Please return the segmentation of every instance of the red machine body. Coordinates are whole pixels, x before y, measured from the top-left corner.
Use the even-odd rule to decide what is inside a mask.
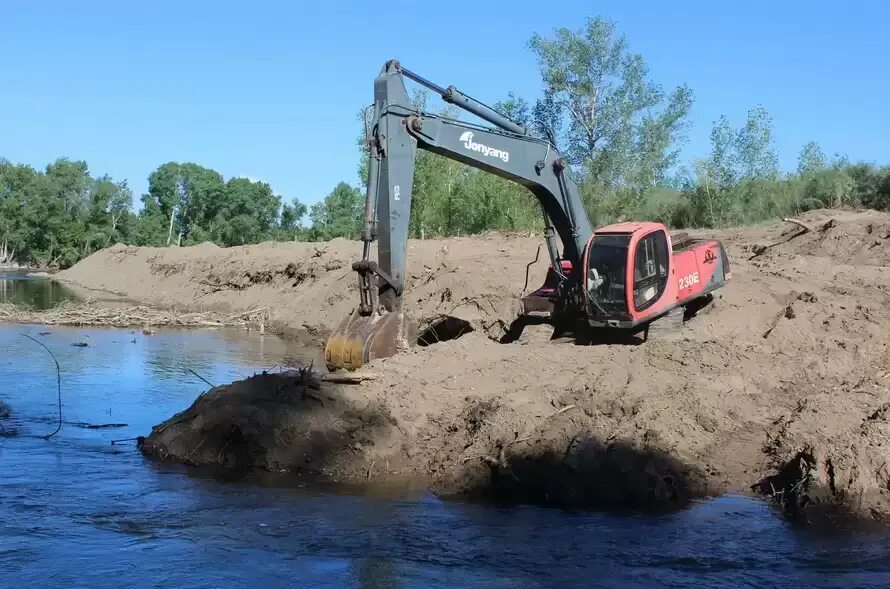
[[[684,233],[670,234],[663,224],[651,222],[613,224],[597,229],[591,237],[584,252],[581,277],[569,261],[561,260],[561,274],[570,281],[580,278],[585,294],[582,304],[588,324],[593,327],[632,328],[653,321],[675,308],[684,306],[723,286],[731,277],[728,260],[721,242],[713,239],[694,239]],[[522,298],[525,314],[548,316],[553,312],[560,278],[551,266],[542,287]]]

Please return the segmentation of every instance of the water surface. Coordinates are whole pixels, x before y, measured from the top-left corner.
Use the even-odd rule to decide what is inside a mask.
[[[76,296],[70,289],[59,283],[43,277],[29,276],[31,270],[0,270],[0,303],[11,303],[41,310],[51,308],[66,300],[76,300]]]
[[[14,415],[1,423],[18,437],[0,437],[0,587],[136,588],[271,587],[564,587],[890,586],[890,537],[882,531],[829,534],[790,524],[761,502],[735,496],[699,502],[688,510],[659,516],[577,513],[532,507],[501,507],[445,502],[420,491],[393,493],[304,483],[292,478],[265,476],[230,481],[196,470],[146,459],[129,443],[112,446],[110,440],[148,434],[150,427],[189,405],[207,386],[187,370],[218,384],[264,369],[306,362],[318,352],[240,332],[164,330],[152,337],[124,330],[0,326],[0,398],[10,405]],[[26,331],[53,349],[62,368],[65,425],[50,441],[36,437],[56,429],[55,366],[42,348],[19,335]],[[78,427],[76,423],[128,423],[121,429],[94,430]]]

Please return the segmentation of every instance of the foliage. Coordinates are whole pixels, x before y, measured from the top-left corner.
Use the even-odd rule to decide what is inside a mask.
[[[543,93],[533,100],[509,92],[494,107],[561,151],[569,162],[594,225],[619,220],[657,220],[672,226],[722,226],[752,223],[822,207],[861,206],[890,210],[890,166],[850,162],[840,155],[829,159],[814,140],[802,146],[794,173],[782,174],[773,144],[773,120],[763,105],[753,107],[738,127],[724,115],[712,124],[709,153],[683,166],[678,158],[693,101],[692,89],[681,83],[668,92],[651,80],[645,60],[632,49],[613,21],[592,17],[579,29],[560,28],[547,35],[534,35],[528,43],[540,70]],[[209,240],[225,247],[268,240],[323,240],[337,237],[356,238],[361,230],[365,190],[340,181],[329,194],[309,208],[295,198],[286,201],[266,183],[240,177],[226,179],[218,172],[194,163],[166,162],[151,173],[138,212],[133,210],[133,195],[126,181],[91,175],[86,162],[60,158],[41,170],[0,159],[0,264],[12,262],[60,268],[115,242],[160,246],[189,245]],[[539,231],[543,228],[539,206],[526,188],[424,150],[417,151],[409,235],[418,238],[470,234],[493,230]],[[371,114],[364,108],[359,114],[361,129],[357,142],[363,154],[357,170],[361,186],[366,185],[368,172],[366,149]],[[428,112],[428,94],[424,90],[411,95],[414,108]],[[457,114],[453,107],[436,113],[453,119]]]
[[[648,68],[642,56],[630,51],[626,38],[618,33],[615,22],[600,18],[590,18],[581,30],[557,29],[552,38],[535,34],[528,43],[538,60],[545,89],[544,102],[539,102],[534,111],[543,118],[535,126],[546,129],[579,172],[583,180],[604,189],[623,188],[646,190],[663,182],[669,170],[676,162],[678,152],[673,146],[682,135],[693,100],[692,91],[685,85],[679,86],[666,95],[662,88],[648,79]]]
[[[312,224],[308,237],[313,240],[325,240],[337,237],[357,238],[361,230],[364,211],[364,196],[360,190],[344,182],[340,182],[323,200],[313,205],[309,213]]]
[[[125,182],[115,182],[106,175],[96,179],[91,177],[86,162],[58,159],[40,172],[28,166],[0,160],[0,263],[18,262],[46,266],[67,266],[81,258],[122,238],[129,226],[132,195]]]

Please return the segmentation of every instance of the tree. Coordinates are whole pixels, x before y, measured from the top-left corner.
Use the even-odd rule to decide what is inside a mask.
[[[736,138],[736,151],[738,159],[740,175],[744,179],[771,179],[778,176],[778,159],[772,145],[772,118],[761,104],[748,111],[746,125],[738,131]]]
[[[216,237],[219,243],[226,246],[254,243],[270,238],[277,224],[281,198],[273,192],[269,184],[244,178],[231,178],[225,185],[221,203],[217,205],[213,218],[204,218],[202,227],[209,238]]]
[[[294,198],[291,203],[284,203],[282,209],[280,217],[279,228],[287,232],[295,232],[299,229],[301,220],[307,214],[307,207],[296,198]]]
[[[504,115],[511,120],[521,125],[530,125],[532,121],[532,113],[528,103],[524,98],[516,96],[512,91],[507,94],[507,99],[503,101],[499,101],[494,104],[494,109]]]
[[[36,198],[38,173],[29,166],[15,164],[0,158],[0,264],[4,264],[29,261],[30,230],[24,211],[30,199]]]
[[[313,205],[310,210],[311,227],[310,238],[317,240],[324,240],[339,237],[356,238],[361,230],[364,207],[364,196],[360,190],[344,182],[340,182],[335,187],[323,200]]]
[[[660,86],[648,80],[648,69],[641,55],[630,52],[625,38],[617,33],[615,22],[601,18],[590,18],[582,30],[557,29],[551,39],[535,34],[528,44],[538,59],[545,89],[545,97],[535,108],[536,125],[555,138],[571,162],[599,186],[644,189],[663,176],[676,158],[676,153],[668,149],[679,139],[692,103],[692,91],[681,85],[670,94],[664,107],[665,95]]]
[[[166,237],[164,245],[182,244],[193,227],[203,235],[214,236],[215,225],[221,223],[220,217],[225,200],[225,184],[222,177],[218,172],[193,163],[168,162],[160,166],[149,177],[149,192],[143,196],[143,216],[146,222],[156,224],[159,217],[164,219]],[[156,241],[158,232],[156,227],[144,233]]]
[[[802,175],[822,170],[826,167],[826,158],[817,142],[811,140],[804,145],[801,150],[798,157],[797,174]]]
[[[727,189],[736,183],[738,176],[736,169],[735,142],[735,134],[726,116],[722,115],[713,125],[710,135],[711,153],[708,159],[706,173],[713,182],[715,186],[721,189]]]
[[[110,224],[111,231],[116,231],[121,219],[132,209],[132,192],[125,181],[116,182],[106,174],[92,181],[90,189],[90,203],[89,220],[91,224],[96,225]]]

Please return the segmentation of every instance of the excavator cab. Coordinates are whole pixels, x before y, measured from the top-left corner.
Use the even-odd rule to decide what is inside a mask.
[[[683,233],[670,234],[661,223],[643,222],[610,225],[596,230],[585,248],[583,278],[585,306],[588,324],[593,327],[633,328],[657,319],[671,310],[702,298],[724,285],[731,275],[724,248],[719,241],[711,239],[694,239]]]
[[[671,267],[670,242],[665,228],[657,223],[623,223],[604,227],[596,231],[590,239],[584,255],[584,285],[588,323],[594,327],[611,327],[626,328],[633,327],[665,310],[670,294],[668,286]]]

